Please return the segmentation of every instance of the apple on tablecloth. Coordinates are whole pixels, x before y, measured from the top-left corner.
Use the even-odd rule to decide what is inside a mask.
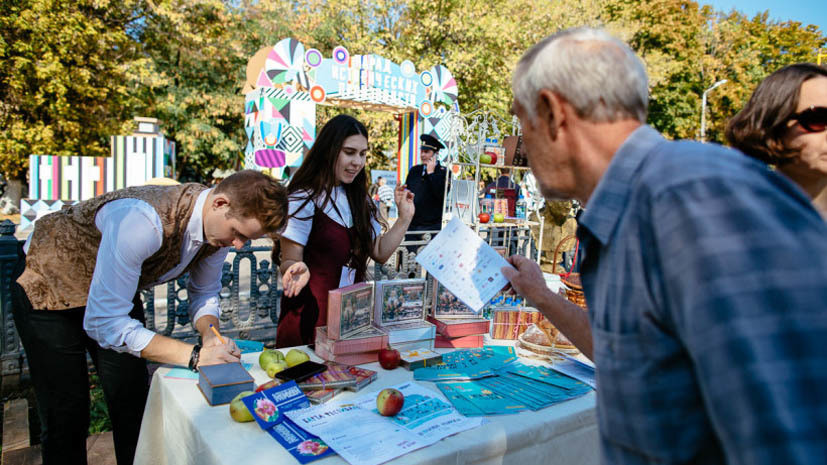
[[[388,347],[380,350],[378,354],[378,359],[380,366],[385,369],[390,370],[398,367],[401,361],[401,355],[398,350],[394,349]]]
[[[396,389],[390,388],[386,388],[379,392],[376,400],[377,404],[377,409],[382,416],[393,416],[401,411],[404,404],[404,395]]]

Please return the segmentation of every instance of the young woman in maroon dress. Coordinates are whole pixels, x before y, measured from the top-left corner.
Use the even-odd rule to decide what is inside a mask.
[[[403,240],[414,213],[413,195],[402,186],[397,187],[394,195],[400,218],[382,235],[380,224],[384,224],[373,201],[368,196],[368,182],[364,169],[368,148],[367,131],[362,123],[348,115],[338,115],[325,124],[302,164],[294,174],[289,184],[290,216],[286,229],[273,253],[273,262],[280,263],[284,292],[277,332],[276,347],[285,347],[312,344],[315,338],[315,327],[327,325],[327,291],[366,279],[368,257],[384,264]]]

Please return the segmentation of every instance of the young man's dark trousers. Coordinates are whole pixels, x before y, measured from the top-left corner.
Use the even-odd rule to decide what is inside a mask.
[[[12,309],[14,320],[24,348],[36,397],[41,428],[41,447],[44,465],[55,464],[86,464],[86,439],[88,435],[90,402],[87,357],[88,352],[96,367],[113,427],[113,437],[118,465],[132,465],[149,385],[149,379],[145,360],[124,353],[102,348],[86,334],[83,328],[84,307],[62,310],[34,310],[21,285],[12,282]],[[145,322],[140,298],[136,295],[130,317]],[[14,275],[15,281],[25,268],[25,255],[20,252],[20,261]]]

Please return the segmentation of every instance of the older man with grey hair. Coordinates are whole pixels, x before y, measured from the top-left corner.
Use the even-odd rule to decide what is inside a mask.
[[[581,273],[589,314],[547,289],[537,265],[521,256],[509,258],[516,269],[502,269],[511,284],[597,364],[597,405],[603,460],[607,463],[791,464],[824,463],[827,452],[827,350],[823,344],[827,339],[827,228],[803,192],[789,180],[733,150],[712,144],[668,141],[645,123],[648,95],[644,64],[627,45],[600,30],[584,28],[563,31],[541,41],[525,54],[513,72],[514,112],[520,118],[528,161],[544,195],[550,199],[577,199],[586,206],[577,228],[584,256]]]

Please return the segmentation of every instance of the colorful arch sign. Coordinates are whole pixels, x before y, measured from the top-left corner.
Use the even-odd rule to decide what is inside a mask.
[[[440,65],[418,72],[414,64],[407,60],[398,64],[378,55],[353,55],[343,46],[334,47],[328,59],[317,49],[308,49],[299,41],[287,37],[271,47],[260,49],[248,62],[245,106],[245,126],[249,140],[245,153],[245,167],[269,171],[272,176],[280,177],[285,166],[300,166],[305,150],[310,148],[315,138],[315,105],[319,104],[366,109],[400,114],[400,139],[398,176],[404,178],[408,168],[417,161],[419,135],[427,133],[443,140],[447,135],[447,125],[440,125],[441,119],[448,114],[444,107],[457,109],[458,86],[448,69]]]

